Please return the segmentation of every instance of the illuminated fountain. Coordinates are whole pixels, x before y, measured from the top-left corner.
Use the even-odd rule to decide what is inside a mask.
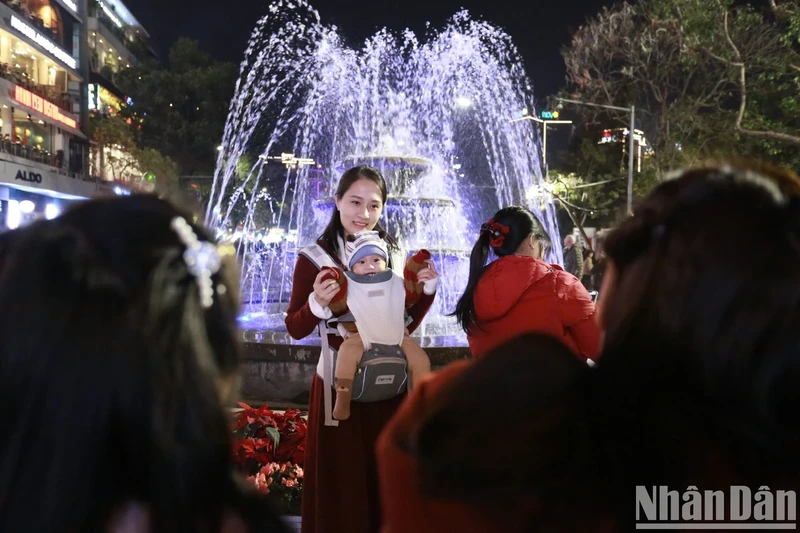
[[[442,276],[436,302],[419,333],[424,345],[463,344],[463,336],[448,315],[466,283],[469,250],[482,224],[499,206],[528,203],[528,192],[541,185],[540,147],[529,121],[511,122],[524,108],[533,109],[531,89],[515,47],[507,34],[485,22],[473,20],[463,11],[456,14],[440,32],[431,31],[422,41],[409,31],[396,34],[382,29],[356,50],[345,45],[336,28],[322,24],[317,13],[307,3],[282,1],[271,5],[268,15],[259,21],[247,48],[224,136],[207,215],[208,222],[224,231],[236,231],[242,260],[243,325],[248,341],[289,342],[282,327],[298,248],[314,242],[329,219],[333,204],[332,194],[343,170],[362,162],[379,168],[387,180],[390,196],[381,221],[409,253],[425,247],[431,251]],[[316,162],[275,174],[266,161],[284,150]],[[264,233],[264,215],[296,238],[265,246],[257,237]],[[555,244],[559,242],[554,209],[550,205],[539,213]],[[261,154],[252,168],[242,171],[243,154]],[[560,249],[555,245],[552,260],[560,263]]]

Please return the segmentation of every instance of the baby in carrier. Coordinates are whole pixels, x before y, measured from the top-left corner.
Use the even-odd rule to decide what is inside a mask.
[[[375,231],[363,231],[348,237],[348,266],[351,271],[346,274],[329,267],[322,267],[329,272],[323,279],[335,279],[341,288],[328,306],[333,315],[340,318],[337,327],[344,340],[339,349],[335,370],[336,399],[333,415],[336,420],[349,419],[354,377],[365,350],[369,350],[372,344],[399,345],[405,354],[409,373],[409,390],[423,376],[430,372],[430,361],[424,350],[409,335],[406,325],[405,308],[419,301],[422,293],[432,294],[436,291],[437,278],[422,283],[417,280],[416,273],[427,266],[431,256],[426,250],[422,250],[407,261],[403,278],[387,268],[388,254],[387,246],[380,233]]]

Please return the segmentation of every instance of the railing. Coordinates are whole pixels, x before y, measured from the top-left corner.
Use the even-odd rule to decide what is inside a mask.
[[[122,28],[118,27],[106,14],[100,6],[95,2],[91,2],[89,8],[89,17],[96,19],[98,24],[106,32],[106,37],[115,37],[118,43],[111,43],[113,47],[122,48],[129,53],[132,58],[131,62],[144,60],[152,55],[148,52],[150,45],[146,38],[137,31],[134,36],[135,27],[129,26]]]
[[[59,151],[55,154],[36,148],[31,148],[24,145],[18,141],[12,141],[8,138],[4,139],[0,139],[0,156],[6,154],[53,167],[52,170],[61,175],[80,180],[93,182],[97,180],[93,177],[90,177],[78,170],[83,165],[77,164],[68,164],[65,158],[63,151]]]
[[[97,19],[100,24],[102,24],[107,31],[118,39],[123,45],[128,41],[128,37],[123,29],[118,27],[103,11],[100,7],[93,3],[89,9],[89,16]]]
[[[19,14],[24,18],[31,22],[34,27],[42,34],[50,38],[58,44],[62,44],[61,36],[57,28],[53,28],[45,27],[42,19],[33,15],[25,8],[21,6],[20,0],[0,0],[0,2],[8,6]]]
[[[4,78],[45,99],[71,114],[74,113],[72,96],[67,93],[60,92],[53,86],[42,85],[37,83],[26,74],[23,70],[5,63],[0,63],[0,77]]]

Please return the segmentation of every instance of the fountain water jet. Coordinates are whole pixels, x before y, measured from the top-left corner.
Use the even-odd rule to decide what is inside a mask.
[[[539,142],[529,122],[511,122],[521,109],[533,109],[531,88],[517,51],[507,34],[485,22],[471,19],[466,11],[457,12],[440,32],[431,32],[423,43],[408,29],[398,35],[382,29],[357,49],[346,47],[335,27],[323,25],[317,12],[303,1],[276,1],[256,26],[245,55],[227,123],[207,214],[207,222],[220,228],[240,228],[240,253],[243,259],[242,290],[246,313],[242,321],[250,339],[289,342],[282,330],[297,249],[314,241],[328,220],[334,204],[331,196],[342,170],[363,162],[379,168],[386,178],[390,194],[382,220],[409,253],[425,247],[433,253],[442,277],[434,309],[420,329],[424,345],[462,343],[463,337],[446,314],[452,311],[466,281],[469,250],[481,223],[500,206],[525,203],[537,212],[555,244],[560,240],[553,205],[530,205],[528,193],[542,182]],[[313,158],[321,168],[305,167],[267,178],[265,158],[280,149],[290,149],[300,157]],[[276,223],[298,235],[296,241],[265,248],[257,237],[263,230],[255,214],[273,208]],[[236,171],[245,153],[263,154],[247,175]],[[560,248],[554,245],[552,261],[561,262]]]

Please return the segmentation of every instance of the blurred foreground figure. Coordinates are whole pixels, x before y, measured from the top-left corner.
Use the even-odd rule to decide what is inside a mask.
[[[754,496],[760,487],[769,487],[772,516],[790,516],[791,497],[778,502],[778,491],[797,491],[800,486],[800,245],[800,181],[788,172],[753,166],[720,164],[691,169],[658,186],[606,241],[608,263],[597,316],[605,332],[604,346],[595,369],[563,355],[566,350],[548,338],[531,334],[500,346],[479,360],[454,364],[435,374],[412,393],[381,436],[378,447],[386,533],[450,531],[470,532],[618,532],[635,530],[641,489],[658,502],[660,486],[675,492],[677,520],[686,520],[684,504],[687,491],[723,491],[726,516],[732,505],[731,486],[748,486]]]
[[[237,341],[237,273],[230,254],[214,245],[209,234],[169,204],[149,195],[85,202],[52,221],[41,222],[3,236],[0,255],[0,385],[0,532],[67,532],[196,533],[284,531],[260,497],[244,488],[232,474],[231,439],[224,405],[235,395],[239,356]]]

